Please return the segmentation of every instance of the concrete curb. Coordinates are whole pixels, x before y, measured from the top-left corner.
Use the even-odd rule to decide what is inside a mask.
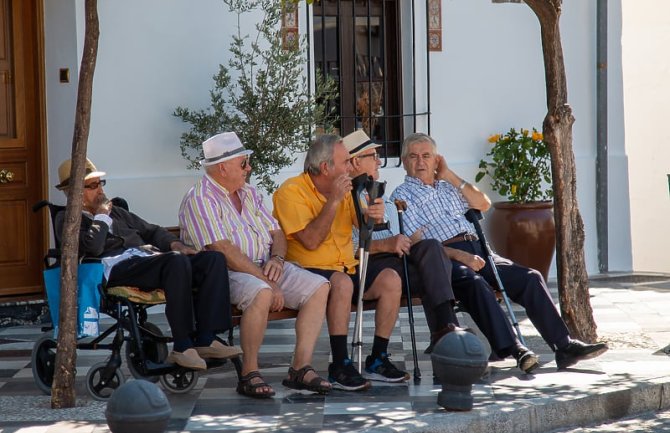
[[[394,423],[392,427],[379,427],[363,430],[369,433],[464,433],[508,433],[519,432],[540,433],[562,428],[600,423],[646,412],[670,408],[670,382],[656,383],[646,383],[642,382],[630,387],[606,391],[596,390],[585,396],[573,399],[543,398],[531,400],[522,406],[512,408],[508,405],[493,404],[475,409],[471,412],[462,413],[456,412],[431,413],[406,421]]]

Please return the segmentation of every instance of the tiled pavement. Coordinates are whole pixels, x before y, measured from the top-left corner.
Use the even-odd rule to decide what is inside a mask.
[[[416,333],[420,368],[423,378],[419,384],[388,385],[375,383],[372,389],[361,393],[334,391],[325,397],[286,389],[280,384],[289,365],[294,339],[293,320],[271,322],[261,353],[261,371],[277,392],[275,399],[260,401],[242,397],[235,393],[236,375],[230,363],[201,375],[196,388],[187,394],[167,394],[172,408],[169,431],[209,432],[214,431],[280,431],[284,432],[341,431],[547,431],[555,428],[628,415],[670,404],[670,359],[659,350],[670,344],[670,275],[613,276],[591,280],[592,304],[600,336],[609,342],[613,349],[599,358],[581,363],[565,372],[556,372],[552,354],[519,308],[516,312],[529,346],[541,355],[543,366],[532,375],[522,374],[511,360],[490,363],[489,372],[474,386],[475,408],[469,413],[448,413],[437,405],[436,400],[441,387],[433,385],[430,357],[421,353],[427,345],[429,334],[421,309],[415,307]],[[77,408],[63,410],[50,410],[50,398],[42,394],[34,384],[30,364],[30,353],[33,343],[42,334],[38,326],[0,328],[0,433],[21,432],[108,432],[104,414],[106,403],[92,400],[86,393],[84,382],[89,367],[109,356],[107,351],[79,351],[77,365]],[[412,372],[412,360],[407,313],[404,308],[390,345],[393,361]],[[326,375],[329,353],[328,339],[324,325],[314,358],[314,366],[320,374]],[[365,351],[371,348],[373,313],[365,312]],[[160,307],[153,307],[149,320],[165,329],[166,323]],[[123,373],[131,378],[124,361]]]

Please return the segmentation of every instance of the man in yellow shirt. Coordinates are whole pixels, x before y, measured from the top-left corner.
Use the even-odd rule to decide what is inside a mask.
[[[358,288],[358,283],[352,238],[352,229],[357,223],[351,192],[349,154],[340,137],[335,135],[322,135],[311,144],[306,156],[304,174],[288,179],[273,195],[274,213],[287,237],[288,243],[287,260],[297,262],[302,266],[329,279],[331,286],[326,315],[328,324],[333,361],[329,367],[329,379],[335,388],[352,391],[366,389],[371,385],[354,367],[348,356],[347,339],[351,303]],[[389,339],[398,316],[402,283],[398,273],[391,269],[382,269],[366,276],[364,299],[377,301],[377,309],[375,317],[375,334],[371,355],[367,357],[364,375],[370,379],[391,382],[401,382],[409,379],[409,374],[396,368],[389,360],[387,352]],[[380,200],[368,208],[368,217],[378,220],[383,219],[384,205]]]

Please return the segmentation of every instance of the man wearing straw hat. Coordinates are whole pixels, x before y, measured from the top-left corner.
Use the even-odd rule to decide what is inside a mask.
[[[453,307],[455,297],[451,287],[451,263],[442,250],[441,244],[434,240],[421,240],[421,233],[409,235],[399,233],[398,218],[395,205],[390,202],[385,202],[385,219],[389,224],[387,229],[373,232],[368,265],[368,272],[376,273],[376,269],[392,268],[400,275],[404,275],[402,256],[406,256],[409,267],[409,282],[414,294],[421,296],[431,333],[431,346],[447,333],[458,329],[458,323]],[[351,176],[355,177],[362,174],[367,174],[375,180],[379,180],[379,167],[381,163],[377,150],[381,145],[373,142],[364,131],[358,130],[344,137],[343,142],[349,153],[352,170]]]
[[[299,311],[295,325],[296,343],[293,361],[282,383],[289,388],[302,389],[324,394],[330,391],[331,383],[319,377],[311,365],[313,351],[324,320],[327,299],[330,287],[326,279],[285,261],[286,239],[277,222],[266,207],[256,189],[246,182],[251,169],[250,158],[252,151],[245,148],[234,132],[225,132],[211,137],[203,143],[204,165],[206,173],[184,197],[179,212],[180,227],[183,239],[197,248],[219,251],[225,255],[230,269],[230,282],[231,300],[243,313],[240,328],[241,345],[244,351],[242,375],[237,387],[237,393],[256,398],[272,397],[275,393],[271,386],[265,382],[259,372],[258,353],[263,340],[269,311],[278,311],[285,307]]]
[[[225,258],[221,254],[213,252],[197,252],[184,244],[174,235],[162,227],[149,223],[132,213],[111,204],[103,190],[106,180],[101,178],[106,172],[99,171],[91,161],[87,159],[83,193],[83,212],[79,240],[79,255],[102,258],[107,286],[135,286],[142,290],[164,289],[166,299],[166,314],[174,340],[173,348],[166,360],[191,369],[206,370],[206,363],[203,358],[230,358],[242,354],[239,348],[224,345],[215,339],[215,332],[225,331],[232,326],[228,288],[228,277]],[[66,160],[59,167],[59,183],[56,188],[67,193],[70,184],[71,160]],[[55,218],[55,234],[61,240],[65,219],[65,211],[57,214]],[[191,286],[198,286],[197,298],[193,296]],[[195,338],[191,338],[195,321]]]

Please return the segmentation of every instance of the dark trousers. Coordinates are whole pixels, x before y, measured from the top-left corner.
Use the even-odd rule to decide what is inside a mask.
[[[107,284],[111,286],[126,285],[134,286],[143,290],[164,289],[166,298],[166,316],[175,340],[182,340],[188,338],[194,329],[205,332],[218,332],[229,329],[232,325],[231,317],[228,272],[225,257],[219,252],[206,251],[193,255],[187,255],[171,252],[145,257],[135,257],[122,261],[113,267]],[[194,298],[193,287],[197,288],[197,294]]]
[[[440,243],[433,239],[427,239],[416,243],[411,248],[407,259],[411,296],[417,296],[421,297],[430,331],[436,331],[442,327],[446,326],[445,318],[436,317],[434,310],[437,306],[447,302],[453,302],[455,298],[451,283],[452,263],[446,256]],[[366,280],[371,282],[384,268],[392,268],[400,275],[403,282],[403,296],[406,292],[406,282],[403,272],[403,259],[394,254],[386,253],[378,253],[369,256]]]
[[[498,355],[507,356],[517,341],[512,328],[494,294],[491,288],[497,288],[495,277],[489,263],[477,273],[461,262],[453,261],[452,280],[454,290],[457,298],[469,312]],[[542,337],[553,350],[568,343],[569,333],[552,300],[542,275],[537,271],[517,264],[507,259],[493,254],[494,261],[503,285],[510,299],[525,308],[527,315]],[[448,245],[449,247],[462,250],[486,259],[486,256],[478,241],[465,241]]]

